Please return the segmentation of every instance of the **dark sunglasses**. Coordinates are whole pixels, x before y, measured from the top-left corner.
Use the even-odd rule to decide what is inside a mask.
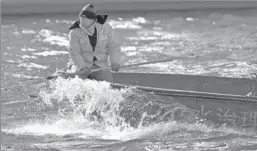
[[[87,14],[82,14],[81,17],[91,19],[96,19],[96,15],[94,14],[89,13]]]

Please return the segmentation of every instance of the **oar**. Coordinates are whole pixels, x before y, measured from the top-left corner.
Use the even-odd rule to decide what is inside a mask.
[[[185,56],[187,57],[183,56],[173,57],[168,59],[160,60],[145,62],[133,64],[127,65],[123,65],[119,67],[121,68],[127,68],[137,66],[151,64],[159,63],[164,62],[168,62],[173,61],[179,59],[185,59],[191,57],[192,57],[192,55],[190,56]],[[47,80],[50,80],[58,78],[60,76],[64,78],[73,77],[80,74],[78,72],[76,73],[68,73],[64,72],[62,73],[60,74],[62,75],[49,76],[48,75]],[[106,69],[107,68],[97,68],[99,69],[95,69],[91,70],[91,72],[95,72]],[[195,57],[194,55],[193,57]]]
[[[181,59],[193,58],[198,57],[193,54],[192,54],[188,56],[182,56],[174,57],[166,59],[153,61],[139,63],[127,65],[123,65],[119,67],[121,68],[127,68],[137,66],[151,64],[166,62],[168,62]],[[50,80],[58,78],[60,76],[65,78],[72,77],[73,77],[79,74],[80,73],[69,73],[63,72],[62,75],[49,76],[45,79],[48,80]],[[95,72],[106,69],[107,68],[100,68],[96,69],[90,71],[92,72]],[[32,98],[36,98],[39,96],[33,95],[28,95]]]

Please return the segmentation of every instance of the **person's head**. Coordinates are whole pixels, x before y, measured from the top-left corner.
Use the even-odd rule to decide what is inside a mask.
[[[96,12],[93,5],[91,4],[87,4],[89,5],[85,5],[83,9],[80,11],[79,15],[80,23],[83,27],[87,28],[89,27],[95,22],[96,18]]]

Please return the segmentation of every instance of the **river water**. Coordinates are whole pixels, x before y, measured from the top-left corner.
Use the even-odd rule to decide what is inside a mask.
[[[208,121],[200,121],[196,119],[196,115],[188,108],[180,104],[163,104],[157,96],[131,88],[116,90],[111,88],[109,83],[77,79],[66,80],[61,78],[53,82],[42,81],[42,79],[58,70],[65,69],[69,58],[67,49],[68,27],[77,18],[77,14],[54,14],[56,15],[2,16],[2,57],[3,55],[1,78],[2,105],[1,124],[2,143],[1,150],[10,151],[42,150],[71,151],[85,150],[92,151],[104,150],[109,151],[136,151],[166,151],[179,150],[183,151],[202,150],[229,150],[233,151],[242,150],[257,150],[257,134],[255,130],[248,130],[229,127]],[[111,13],[108,22],[115,28],[119,40],[122,44],[122,64],[129,64],[171,58],[175,56],[189,56],[194,55],[198,57],[171,61],[172,62],[147,65],[121,70],[121,72],[149,72],[190,74],[235,77],[248,77],[257,70],[257,9],[234,10],[218,10],[163,12]],[[172,113],[175,109],[180,109],[191,114],[183,121],[177,121],[163,118],[166,113]],[[28,95],[40,95],[36,98],[32,98]],[[165,112],[160,114],[160,110]]]

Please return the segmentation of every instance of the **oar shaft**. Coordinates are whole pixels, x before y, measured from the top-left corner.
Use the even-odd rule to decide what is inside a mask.
[[[174,57],[170,59],[159,60],[146,62],[137,63],[128,65],[123,65],[119,67],[122,68],[127,68],[137,66],[151,64],[160,63],[164,62],[168,62],[172,61],[176,59],[181,59],[186,57],[178,57],[174,58]],[[95,72],[106,69],[107,68],[99,68],[91,70],[91,72]]]
[[[190,57],[188,56],[180,56],[176,57],[173,57],[168,59],[160,60],[145,62],[133,64],[127,65],[123,65],[119,67],[121,68],[127,68],[137,66],[151,64],[164,62],[168,62],[173,61],[179,59],[185,59]],[[62,75],[61,76],[65,78],[69,77],[73,77],[79,74],[77,73],[65,73]],[[91,72],[95,72],[106,69],[107,68],[99,68],[91,70]],[[51,76],[47,77],[47,80],[49,80],[57,78],[59,76]]]
[[[179,59],[184,59],[189,57],[183,57],[185,56],[181,57],[183,56],[179,57],[180,56],[176,57],[173,57],[169,59],[159,60],[154,61],[144,62],[134,64],[126,65],[121,66],[120,68],[125,68],[137,66],[151,64],[160,63],[165,62],[169,62]]]

